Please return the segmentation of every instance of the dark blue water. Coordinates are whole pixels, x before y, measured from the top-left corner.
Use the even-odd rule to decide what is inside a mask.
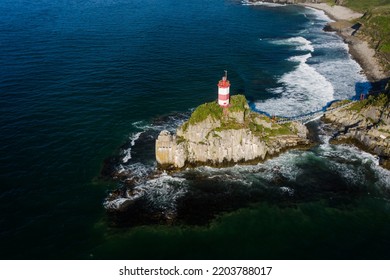
[[[177,1],[170,0],[154,1],[95,0],[91,1],[45,1],[5,0],[0,3],[0,183],[0,258],[5,259],[124,258],[387,258],[389,225],[388,198],[389,173],[377,166],[377,159],[356,149],[322,144],[310,151],[289,153],[265,164],[241,169],[199,169],[143,181],[138,187],[147,190],[146,202],[139,205],[134,215],[117,218],[106,213],[102,203],[109,192],[124,185],[120,180],[110,180],[100,172],[108,166],[115,170],[147,175],[155,168],[153,156],[153,138],[160,129],[173,128],[185,119],[191,109],[204,102],[215,99],[217,82],[224,70],[228,70],[233,93],[243,93],[250,99],[252,108],[272,114],[295,115],[315,110],[332,100],[353,97],[356,82],[365,82],[359,67],[349,56],[346,46],[336,35],[322,32],[322,27],[328,19],[318,12],[294,6],[248,6],[236,1],[213,0]],[[176,216],[174,223],[159,218],[158,212]]]

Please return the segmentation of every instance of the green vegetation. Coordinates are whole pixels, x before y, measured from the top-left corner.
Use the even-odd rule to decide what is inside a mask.
[[[343,5],[356,11],[364,13],[364,16],[357,22],[363,25],[362,26],[357,34],[365,39],[369,42],[371,42],[371,46],[377,51],[378,56],[386,70],[390,70],[390,0],[343,0]]]
[[[338,107],[340,106],[344,106],[343,105],[353,102],[350,100],[346,99],[344,100],[338,101],[333,104]]]
[[[253,122],[257,119],[264,122],[269,123],[273,122],[272,121],[271,118],[265,115],[257,114],[259,113],[250,112],[248,115],[249,119]]]
[[[363,12],[365,12],[373,9],[377,7],[383,6],[390,5],[390,0],[345,0],[341,2],[343,2],[343,5],[357,11],[365,13]]]
[[[177,136],[177,144],[179,144],[186,141],[185,140],[183,137],[179,136]]]
[[[230,101],[231,105],[229,108],[229,112],[245,112],[248,108],[247,101],[244,95],[234,95],[233,97],[232,95]]]
[[[210,103],[205,103],[196,108],[194,112],[192,114],[188,122],[189,124],[194,125],[205,120],[209,116],[216,120],[217,120],[221,119],[223,114],[223,109],[216,103],[218,102],[208,102]]]
[[[250,111],[247,101],[244,95],[235,95],[231,97],[230,102],[231,106],[224,111],[216,102],[205,103],[196,108],[187,122],[183,124],[182,130],[186,131],[189,125],[194,125],[205,120],[210,116],[214,120],[219,120],[221,124],[220,126],[211,132],[213,137],[218,136],[218,132],[226,130],[249,129],[256,135],[267,140],[271,137],[295,134],[296,130],[290,123],[280,124],[273,123],[269,117],[255,113]],[[237,119],[237,114],[231,115],[229,113],[238,113],[242,114],[243,122],[240,117]],[[209,134],[205,137],[208,138]]]
[[[374,40],[372,45],[379,54],[384,61],[388,70],[390,69],[389,63],[390,61],[390,5],[385,7],[380,7],[367,12],[361,20],[363,25],[362,32]]]
[[[335,5],[335,0],[325,0],[324,3],[325,1],[328,5],[333,6]]]
[[[336,101],[332,103],[328,109],[330,109],[337,108],[352,102],[351,100],[347,99],[344,100]]]
[[[223,116],[223,109],[215,102],[210,102],[201,105],[195,109],[187,123],[183,124],[183,130],[186,130],[188,128],[188,124],[194,125],[205,120],[209,116],[215,120],[221,120]],[[247,101],[244,95],[235,95],[230,97],[230,102],[231,106],[227,110],[230,112],[243,112],[245,113],[248,109]]]
[[[378,131],[381,131],[379,132],[390,134],[390,131],[388,130],[379,128]]]
[[[358,112],[364,108],[370,106],[383,107],[389,105],[389,96],[386,94],[383,93],[377,96],[370,95],[367,99],[354,103],[350,108],[349,106],[349,110],[357,111]]]
[[[252,133],[266,140],[266,141],[270,139],[268,138],[284,135],[291,135],[296,133],[296,129],[291,126],[291,123],[279,124],[274,124],[273,123],[272,128],[269,128],[252,122],[250,123],[249,124],[249,129],[250,129]]]
[[[215,131],[229,130],[232,129],[241,129],[246,127],[245,124],[243,124],[233,121],[228,121],[226,122],[222,122],[220,127],[216,128]]]

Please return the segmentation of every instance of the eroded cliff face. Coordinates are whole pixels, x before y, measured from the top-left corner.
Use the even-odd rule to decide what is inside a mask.
[[[333,139],[334,142],[341,142],[352,143],[361,147],[368,151],[381,157],[381,162],[385,167],[390,168],[390,105],[385,94],[375,98],[373,96],[368,100],[361,101],[354,103],[347,107],[328,112],[324,115],[323,120],[331,125],[335,132]]]
[[[220,111],[220,115],[216,114],[210,114],[200,121],[194,123],[192,115],[190,120],[177,129],[176,135],[172,135],[167,131],[162,131],[156,141],[156,158],[158,163],[164,167],[182,168],[187,165],[191,166],[205,164],[216,166],[228,164],[260,160],[264,160],[268,156],[275,155],[289,148],[306,145],[310,142],[307,137],[308,132],[305,126],[297,122],[293,122],[285,124],[277,124],[272,122],[270,118],[250,111],[248,105],[241,100],[239,103],[244,104],[242,108],[230,108]],[[231,103],[237,102],[242,96],[233,96]],[[195,111],[193,115],[199,113]]]

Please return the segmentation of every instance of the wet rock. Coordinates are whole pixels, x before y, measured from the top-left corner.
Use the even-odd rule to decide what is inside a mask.
[[[365,100],[350,104],[350,106],[332,111],[333,112],[326,112],[322,120],[329,124],[335,132],[333,136],[333,143],[346,143],[353,144],[365,150],[382,158],[389,158],[390,154],[390,121],[388,117],[390,110],[390,104],[385,100],[383,95],[381,102],[381,97],[372,98],[369,100]],[[386,160],[382,160],[380,163],[386,167],[388,165]]]

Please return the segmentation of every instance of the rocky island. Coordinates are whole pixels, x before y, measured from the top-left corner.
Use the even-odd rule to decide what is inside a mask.
[[[238,163],[260,161],[291,148],[310,145],[307,128],[299,122],[291,122],[279,123],[265,115],[250,111],[246,98],[242,95],[231,96],[229,108],[222,108],[215,102],[206,103],[195,109],[188,121],[179,127],[174,135],[167,131],[161,131],[156,141],[156,160],[163,169],[178,169],[188,166],[204,165],[221,166]]]

